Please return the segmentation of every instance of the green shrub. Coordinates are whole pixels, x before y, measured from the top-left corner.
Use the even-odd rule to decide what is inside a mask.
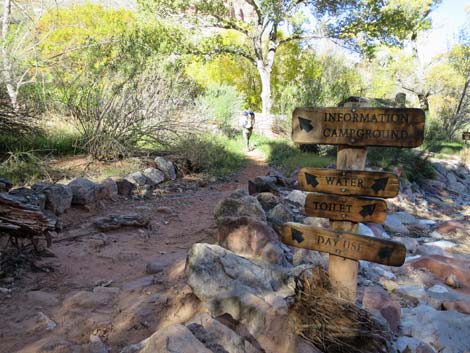
[[[227,175],[235,172],[246,165],[246,160],[242,142],[240,138],[235,139],[231,139],[225,136],[221,136],[212,134],[206,134],[197,136],[191,135],[181,139],[172,147],[172,151],[181,156],[190,160],[192,165],[196,172],[200,172],[219,177],[223,177]]]
[[[39,180],[51,179],[50,170],[43,160],[36,156],[32,150],[27,152],[18,152],[14,153],[12,152],[8,153],[8,158],[0,164],[0,176],[5,178],[16,184],[32,183]]]
[[[226,130],[231,127],[233,118],[239,113],[242,107],[243,98],[234,87],[222,84],[220,85],[214,85],[209,87],[205,94],[198,99],[198,103],[208,114],[210,118],[214,118],[218,125],[222,130]]]
[[[279,168],[288,175],[295,171],[297,168],[302,167],[325,168],[330,164],[335,162],[335,158],[325,154],[320,155],[320,154],[313,152],[305,152],[288,140],[280,138],[276,139],[272,139],[254,135],[254,146],[262,151],[266,156],[268,163]]]
[[[391,171],[397,167],[401,172],[401,176],[412,182],[423,183],[425,179],[433,179],[435,176],[435,171],[431,164],[424,155],[424,152],[418,152],[417,150],[389,147],[372,147],[368,149],[368,165],[381,168],[385,170]]]

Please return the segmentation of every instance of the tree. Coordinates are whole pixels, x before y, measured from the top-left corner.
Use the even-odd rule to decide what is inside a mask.
[[[436,107],[435,114],[440,121],[442,127],[442,131],[446,139],[451,140],[455,137],[456,132],[470,125],[470,43],[465,43],[456,44],[445,57],[445,61],[435,67],[430,73],[428,77],[429,83],[434,91],[435,95],[433,101]]]
[[[140,0],[140,4],[162,17],[176,16],[180,22],[183,17],[189,26],[196,24],[205,28],[214,28],[218,30],[234,30],[244,36],[246,45],[213,46],[212,52],[206,51],[206,54],[229,53],[242,57],[257,69],[261,82],[262,113],[270,113],[272,106],[271,77],[277,51],[283,44],[296,40],[307,40],[326,37],[341,41],[345,45],[371,54],[376,44],[400,45],[404,39],[411,37],[422,29],[427,27],[429,22],[428,16],[432,8],[440,0],[410,0],[405,2],[401,0],[380,1],[369,0],[243,0],[232,2],[224,0]],[[313,15],[317,23],[316,29],[309,23],[307,14],[308,10]]]
[[[12,0],[3,0],[3,9],[1,31],[0,51],[1,61],[1,77],[9,99],[9,103],[14,110],[19,112],[20,108],[19,99],[19,93],[23,86],[33,83],[36,72],[35,67],[38,65],[35,59],[35,55],[37,48],[37,41],[34,35],[34,29],[37,19],[31,10]],[[12,6],[15,6],[18,14],[15,17],[12,11]]]

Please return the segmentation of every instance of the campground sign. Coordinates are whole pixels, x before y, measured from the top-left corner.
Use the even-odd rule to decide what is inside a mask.
[[[338,145],[336,169],[326,169],[304,168],[300,170],[298,177],[300,189],[308,192],[305,203],[305,213],[309,216],[329,218],[331,227],[327,229],[292,222],[284,224],[281,230],[282,241],[287,245],[330,253],[328,269],[330,281],[337,294],[351,301],[355,301],[359,259],[391,266],[400,266],[405,262],[406,250],[404,245],[398,242],[366,236],[359,234],[359,222],[384,223],[387,213],[387,206],[384,198],[393,198],[399,193],[399,179],[395,174],[381,171],[365,171],[367,151],[367,146],[417,147],[422,144],[424,138],[425,114],[422,109],[394,108],[378,108],[361,107],[357,108],[298,108],[293,112],[292,123],[292,138],[295,143],[304,144],[327,144]]]
[[[416,147],[422,144],[424,137],[424,129],[425,115],[422,109],[392,108],[296,108],[293,114],[292,129],[292,140],[297,143],[304,144],[325,144],[359,146],[381,146]]]

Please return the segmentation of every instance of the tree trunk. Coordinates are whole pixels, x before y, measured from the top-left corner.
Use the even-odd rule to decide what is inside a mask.
[[[265,115],[269,115],[271,112],[272,105],[271,88],[270,83],[271,85],[271,74],[272,68],[269,68],[262,64],[258,63],[258,66],[257,66],[261,81],[262,89],[261,95],[262,105],[262,113]]]
[[[3,64],[2,72],[10,102],[15,111],[19,110],[18,109],[18,104],[17,99],[18,93],[13,81],[12,66],[10,59],[9,54],[6,43],[7,43],[11,12],[11,0],[4,0],[3,5],[4,5],[2,23],[2,46],[1,50],[2,58],[2,66]]]

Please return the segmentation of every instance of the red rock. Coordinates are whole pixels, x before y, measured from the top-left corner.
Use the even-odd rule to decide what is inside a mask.
[[[283,252],[279,238],[276,232],[271,228],[265,224],[257,221],[249,217],[225,217],[219,226],[219,234],[218,238],[220,246],[224,247],[229,250],[241,256],[249,258],[267,261],[271,263],[282,263],[284,259]]]
[[[442,303],[442,308],[445,310],[451,310],[459,312],[465,314],[470,314],[470,301],[466,300],[462,300],[460,301],[447,301]]]
[[[380,313],[388,323],[390,327],[393,332],[398,332],[398,330],[401,314],[401,308],[399,304],[391,299],[387,292],[383,289],[379,287],[365,287],[363,295],[362,304],[365,309],[373,309],[379,311]]]
[[[436,230],[438,232],[442,234],[446,234],[454,232],[459,229],[463,229],[464,227],[465,226],[461,223],[457,221],[452,221],[454,220],[450,221],[447,221],[442,223]]]
[[[454,259],[454,258],[437,255],[429,255],[410,262],[409,265],[413,268],[426,268],[444,283],[451,276],[456,279],[458,284],[465,288],[470,289],[470,261],[460,260]]]

